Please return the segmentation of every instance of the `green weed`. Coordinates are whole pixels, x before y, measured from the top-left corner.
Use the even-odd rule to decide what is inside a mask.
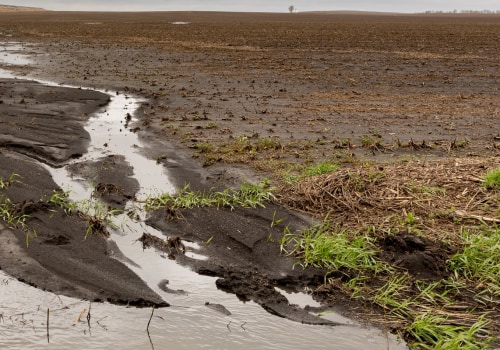
[[[500,169],[493,169],[495,170],[490,170],[485,176],[483,180],[483,186],[489,188],[491,188],[500,189]]]
[[[366,299],[365,295],[366,293],[366,281],[369,279],[366,277],[360,276],[362,277],[355,277],[351,279],[344,283],[344,287],[348,288],[351,294],[350,297],[353,299]]]
[[[277,220],[276,215],[277,214],[276,209],[273,213],[272,224],[271,222],[271,227],[276,227],[280,225],[284,220],[285,219],[278,219]]]
[[[489,322],[483,315],[472,326],[456,325],[445,316],[437,315],[428,312],[416,316],[412,323],[404,329],[413,340],[410,347],[418,349],[461,349],[478,350],[487,348],[489,343],[493,340],[488,334],[485,329]]]
[[[259,207],[264,207],[264,203],[272,201],[276,197],[272,194],[270,185],[268,180],[266,179],[260,183],[254,184],[250,184],[245,182],[240,185],[239,191],[234,192],[233,196],[236,205],[244,207],[250,207],[254,208]]]
[[[213,147],[211,144],[207,143],[199,142],[200,143],[196,143],[195,147],[202,153],[208,153],[213,151]]]
[[[354,272],[362,274],[368,272],[377,273],[388,270],[388,266],[380,262],[376,257],[377,253],[373,240],[368,235],[356,234],[351,235],[346,231],[334,226],[333,228],[326,218],[324,221],[309,228],[300,234],[293,234],[287,228],[281,241],[281,250],[290,255],[294,255],[300,258],[301,263],[304,267],[309,266],[324,268],[332,272]]]
[[[145,209],[148,211],[157,210],[163,207],[178,208],[188,209],[198,207],[227,207],[233,209],[237,206],[250,208],[264,207],[266,202],[275,200],[271,187],[267,179],[257,184],[250,184],[245,182],[241,184],[239,190],[226,189],[222,191],[214,191],[212,190],[207,193],[203,192],[191,191],[188,185],[185,186],[175,194],[165,193],[155,197],[151,196],[145,199]]]
[[[66,215],[70,215],[75,211],[78,209],[78,205],[75,203],[69,200],[69,197],[70,191],[63,192],[63,191],[54,190],[51,196],[48,201],[49,202],[62,209]]]
[[[75,214],[87,222],[85,237],[86,239],[89,234],[102,234],[108,237],[109,233],[106,227],[118,227],[115,223],[114,218],[121,213],[121,210],[113,209],[98,199],[92,197],[92,198],[79,201],[71,201],[69,198],[69,191],[64,192],[60,191],[53,191],[53,193],[49,199],[48,202],[63,210],[65,214],[69,216]]]
[[[26,245],[29,246],[29,237],[32,236],[36,237],[37,233],[35,229],[29,227],[27,223],[29,216],[23,213],[19,213],[14,203],[12,203],[10,199],[4,196],[0,196],[0,218],[7,224],[9,228],[18,229],[26,233]]]
[[[109,236],[108,227],[118,227],[115,223],[114,218],[122,212],[121,210],[109,208],[106,204],[98,200],[85,200],[76,203],[79,207],[79,215],[87,222],[87,226],[85,234],[85,238],[87,238],[89,234],[102,234],[105,236]]]
[[[484,349],[492,340],[486,328],[490,321],[483,315],[477,322],[470,326],[461,324],[459,320],[450,320],[441,310],[437,316],[432,313],[434,307],[439,310],[453,304],[452,298],[447,296],[450,292],[462,289],[464,284],[453,284],[449,281],[426,282],[422,281],[415,281],[415,286],[418,294],[410,298],[411,291],[410,277],[406,273],[392,276],[388,282],[381,288],[377,292],[373,299],[376,304],[388,310],[391,314],[402,320],[407,320],[411,322],[404,330],[412,348],[419,349]]]
[[[477,282],[494,285],[498,285],[498,281],[500,281],[500,228],[485,228],[476,233],[465,229],[461,231],[461,236],[463,243],[463,249],[454,255],[449,262],[449,267],[451,271],[458,278],[463,278]]]
[[[365,148],[369,148],[374,146],[374,144],[375,146],[377,142],[378,141],[373,138],[367,135],[365,135],[361,137],[361,146]]]
[[[288,173],[283,176],[283,180],[286,184],[291,185],[298,183],[301,179],[301,176],[293,174]]]
[[[449,297],[447,296],[452,289],[446,287],[445,281],[429,282],[418,280],[415,281],[415,286],[418,291],[418,295],[413,299],[418,305],[424,304],[438,306],[443,307],[441,306],[451,305],[454,301]]]
[[[385,172],[381,171],[373,171],[368,174],[368,179],[371,181],[375,181],[387,177],[387,175]]]
[[[404,223],[409,226],[413,226],[417,225],[419,220],[417,216],[413,213],[412,212],[408,212],[405,217],[404,219]]]
[[[338,170],[339,166],[337,163],[329,161],[325,161],[320,163],[319,163],[304,169],[299,174],[288,172],[283,177],[283,181],[288,184],[292,185],[298,182],[303,178],[315,176],[329,173]]]
[[[159,164],[164,160],[168,159],[168,154],[163,154],[157,157],[156,158],[156,163]]]
[[[261,151],[270,149],[273,150],[278,150],[283,148],[283,147],[279,139],[273,138],[259,138],[256,143],[255,148],[256,151],[261,152]]]
[[[338,170],[339,166],[339,165],[333,162],[326,161],[307,168],[302,173],[303,177],[308,177],[325,174],[328,173]]]
[[[9,177],[9,178],[5,180],[1,177],[0,178],[0,190],[6,189],[7,188],[15,183],[19,183],[21,182],[17,179],[20,178],[21,178],[21,176],[15,173],[12,173]]]
[[[412,192],[425,194],[442,196],[446,194],[446,189],[445,189],[441,187],[425,185],[413,184],[409,186],[409,190]]]
[[[409,290],[408,284],[409,278],[408,274],[402,273],[404,274],[394,274],[386,283],[386,284],[379,289],[373,298],[373,301],[380,306],[390,311],[394,315],[402,319],[406,319],[412,317],[411,300],[406,297]]]

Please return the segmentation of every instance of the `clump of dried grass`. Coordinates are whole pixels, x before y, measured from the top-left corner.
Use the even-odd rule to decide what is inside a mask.
[[[500,161],[499,157],[487,159],[451,159],[429,162],[413,162],[349,168],[323,175],[306,178],[294,184],[283,184],[279,192],[278,200],[284,205],[290,208],[323,217],[327,214],[332,221],[338,224],[354,228],[375,227],[382,229],[396,229],[398,223],[406,220],[410,215],[415,220],[411,224],[418,227],[419,232],[430,238],[437,238],[445,232],[449,233],[456,230],[457,223],[462,223],[466,220],[479,221],[500,222],[500,213],[499,209],[500,197],[498,191],[481,187],[482,177],[491,169],[498,168]]]

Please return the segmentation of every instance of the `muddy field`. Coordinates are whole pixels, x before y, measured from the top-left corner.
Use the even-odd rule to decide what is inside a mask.
[[[190,182],[197,189],[232,187],[244,180],[270,178],[280,189],[277,195],[279,204],[320,218],[329,213],[333,222],[353,230],[373,227],[381,259],[410,273],[411,278],[435,281],[449,276],[447,261],[461,246],[456,234],[461,223],[499,222],[498,191],[483,189],[479,185],[485,173],[500,166],[500,16],[454,16],[406,15],[170,13],[39,13],[0,14],[0,29],[5,41],[20,41],[37,62],[33,67],[9,67],[19,73],[73,85],[109,89],[146,98],[133,129],[150,145],[149,154],[170,169],[178,187]],[[182,219],[174,224],[165,221],[165,212],[157,212],[150,222],[170,235],[205,243],[212,235],[203,230],[207,225],[219,235],[223,244],[206,246],[216,261],[194,267],[200,272],[221,277],[219,287],[260,303],[279,315],[282,311],[273,308],[281,302],[268,295],[275,284],[312,288],[321,300],[343,305],[359,316],[399,331],[407,325],[384,314],[384,309],[350,299],[342,281],[356,276],[339,272],[329,285],[322,285],[323,270],[300,277],[295,269],[288,281],[277,276],[280,268],[268,266],[269,261],[260,261],[258,256],[279,255],[280,229],[270,231],[263,222],[274,220],[275,209],[299,229],[308,221],[271,206],[261,215],[249,210],[230,212],[207,209],[180,212]],[[487,302],[475,300],[471,291],[463,303],[477,312],[463,322],[469,324],[482,313],[492,314],[489,330],[498,335],[498,298]],[[340,172],[290,185],[284,179],[301,173],[305,167],[324,161],[338,163]],[[239,229],[254,225],[256,237],[235,237],[232,225]],[[423,219],[410,228],[399,219],[409,213]],[[447,190],[431,198],[424,187]],[[302,314],[284,310],[287,317],[301,321]],[[385,281],[383,277],[369,284],[374,289],[380,288]],[[232,243],[232,255],[223,257],[224,249]],[[394,237],[387,234],[392,229],[404,234]],[[367,181],[356,182],[352,173]],[[171,158],[181,166],[172,166]]]
[[[48,77],[58,76],[61,81],[86,86],[112,87],[120,91],[136,91],[142,95],[154,98],[144,112],[144,120],[164,132],[162,136],[184,140],[186,148],[201,142],[215,143],[228,142],[242,135],[251,138],[273,138],[290,147],[284,156],[293,155],[302,163],[319,157],[343,157],[342,145],[349,144],[357,150],[368,137],[391,148],[385,158],[396,158],[403,153],[412,157],[411,142],[433,146],[431,154],[448,155],[451,143],[470,143],[461,154],[482,156],[496,153],[494,138],[498,136],[498,59],[499,17],[364,16],[306,15],[262,15],[176,13],[134,14],[47,14],[2,16],[3,33],[15,32],[17,37],[46,46],[33,51],[50,52],[50,56],[40,54],[38,58],[44,67],[38,74]],[[219,155],[226,161],[230,157]]]

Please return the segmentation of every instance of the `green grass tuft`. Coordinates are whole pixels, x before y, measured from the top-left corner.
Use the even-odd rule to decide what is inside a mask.
[[[493,286],[497,285],[500,280],[500,228],[486,228],[477,233],[472,233],[467,230],[462,230],[463,249],[457,253],[450,259],[449,268],[456,276],[482,283],[489,284]]]
[[[338,170],[339,166],[339,165],[333,162],[331,162],[325,161],[311,167],[307,168],[303,171],[303,176],[306,177],[310,177],[324,174],[332,172]]]
[[[500,169],[496,169],[489,171],[485,176],[483,182],[483,186],[490,188],[500,189]]]
[[[439,315],[434,315],[430,313],[424,313],[417,316],[409,326],[405,330],[415,340],[411,342],[411,347],[417,349],[462,349],[475,350],[486,349],[493,339],[485,334],[484,329],[489,322],[483,316],[470,327],[453,324],[447,317]]]
[[[15,173],[12,173],[9,177],[9,178],[5,180],[1,177],[0,178],[0,190],[6,189],[7,188],[15,183],[19,183],[21,182],[17,179],[21,176]]]
[[[151,196],[146,199],[145,208],[148,211],[157,210],[164,207],[188,209],[198,207],[227,207],[232,209],[237,206],[251,208],[264,207],[266,202],[269,202],[275,199],[270,185],[267,179],[257,184],[251,184],[244,182],[241,184],[239,190],[226,189],[222,191],[214,191],[212,190],[207,193],[203,192],[191,191],[187,185],[175,194],[165,193],[155,197]]]
[[[351,235],[346,231],[333,226],[326,220],[307,229],[301,234],[293,234],[287,228],[281,242],[281,249],[290,255],[294,255],[300,258],[304,267],[309,266],[324,268],[332,272],[344,272],[353,271],[359,273],[371,272],[376,273],[388,270],[388,266],[380,262],[377,258],[377,251],[372,239],[367,235],[356,234]]]

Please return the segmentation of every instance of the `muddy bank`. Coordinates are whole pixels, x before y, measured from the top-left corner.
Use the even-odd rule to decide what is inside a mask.
[[[220,277],[215,283],[220,290],[236,294],[242,301],[254,301],[273,314],[298,322],[311,324],[334,325],[338,324],[313,315],[298,306],[290,304],[286,297],[275,288],[283,288],[297,293],[306,291],[308,287],[317,286],[323,282],[325,271],[311,268],[305,269],[296,265],[296,259],[281,255],[279,241],[283,235],[284,225],[288,225],[291,230],[302,230],[309,224],[307,219],[273,204],[268,203],[265,208],[236,208],[232,210],[225,208],[198,208],[179,211],[173,214],[171,209],[160,209],[149,218],[148,224],[164,233],[172,243],[177,239],[197,243],[200,247],[195,253],[209,258],[205,260],[195,259],[184,254],[185,248],[174,244],[164,244],[164,241],[149,237],[145,241],[145,247],[152,247],[167,253],[178,262],[191,268],[199,274]],[[283,221],[283,226],[272,227],[273,219]]]
[[[22,80],[0,79],[0,112],[3,116],[0,120],[0,125],[2,132],[0,136],[0,147],[16,151],[40,160],[48,164],[59,165],[71,158],[77,158],[83,154],[89,141],[89,135],[83,128],[82,124],[88,120],[89,114],[106,105],[109,101],[109,96],[103,93],[82,89],[70,89],[62,87],[49,87],[32,81]]]
[[[135,198],[135,194],[139,189],[139,183],[133,176],[133,169],[122,156],[116,155],[110,155],[93,161],[83,162],[77,162],[70,165],[67,168],[71,175],[80,177],[86,179],[94,184],[93,195],[99,197],[111,206],[123,210],[127,202]]]
[[[89,224],[86,217],[77,213],[69,215],[49,200],[55,191],[61,191],[51,177],[50,173],[33,159],[37,159],[45,163],[61,165],[70,158],[77,157],[86,151],[89,136],[83,127],[90,114],[107,103],[109,96],[88,90],[49,87],[29,81],[2,80],[3,91],[0,122],[2,126],[0,136],[0,175],[3,185],[0,194],[3,210],[8,210],[12,217],[27,216],[25,222],[15,221],[9,224],[4,222],[0,231],[1,249],[0,268],[8,273],[29,284],[48,291],[93,301],[108,301],[114,303],[142,306],[153,305],[163,306],[168,305],[127,267],[114,258],[115,251],[109,247],[105,237],[98,235],[85,235]]]

